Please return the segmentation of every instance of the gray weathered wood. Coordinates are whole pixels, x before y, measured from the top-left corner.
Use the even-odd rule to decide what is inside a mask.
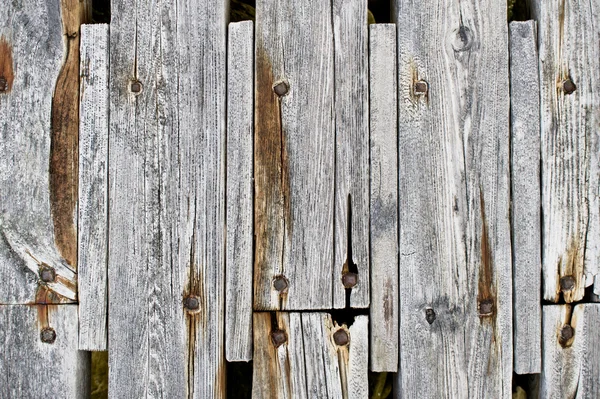
[[[512,22],[509,27],[510,33],[511,136],[512,196],[513,273],[514,301],[513,305],[514,339],[514,369],[517,374],[539,373],[541,368],[541,297],[539,288],[541,285],[541,229],[540,154],[540,120],[538,64],[536,34],[537,30],[535,20],[525,22]]]
[[[512,368],[512,277],[509,208],[509,113],[508,40],[505,3],[492,0],[428,0],[417,2],[410,0],[394,0],[398,35],[399,105],[400,345],[400,361],[397,394],[404,398],[474,397],[481,398],[509,398],[511,394]]]
[[[348,305],[355,308],[369,307],[370,270],[369,241],[369,141],[368,55],[367,0],[332,0],[334,56],[335,134],[336,155],[335,162],[336,173],[335,180],[335,250],[333,276],[334,308],[342,308]],[[347,304],[346,292],[341,277],[344,272],[358,272],[358,283],[350,291],[349,303]]]
[[[538,22],[539,64],[541,91],[541,125],[543,241],[542,255],[543,265],[543,299],[558,302],[562,296],[567,303],[583,299],[585,288],[594,283],[594,276],[598,274],[600,259],[600,172],[599,163],[600,159],[598,122],[600,118],[600,56],[597,44],[600,39],[600,0],[582,1],[548,1],[536,0],[532,2],[534,15]],[[568,78],[574,83],[574,88],[563,84]]]
[[[79,63],[72,52],[66,54],[63,42],[61,15],[61,2],[33,0],[26,2],[3,2],[3,10],[0,16],[0,75],[2,85],[0,92],[0,251],[0,303],[73,302],[76,298],[76,258],[64,254],[63,249],[71,255],[76,243],[76,208],[72,202],[59,203],[52,195],[56,187],[49,169],[63,163],[70,163],[68,158],[62,156],[60,138],[68,138],[67,146],[72,144],[72,128],[77,129],[77,121],[68,133],[61,128],[65,125],[54,126],[54,137],[51,130],[52,117],[61,114],[58,108],[52,110],[54,94],[58,99],[61,90],[72,88],[77,95],[77,85],[71,86],[73,78],[77,81]],[[39,273],[44,265],[54,268],[57,277],[54,282],[41,283]],[[66,181],[63,187],[66,196],[74,192],[76,201],[77,181]],[[65,22],[65,30],[77,34],[78,24],[68,18]],[[64,245],[59,245],[56,233],[65,232],[72,240]],[[58,218],[66,213],[70,216],[70,221],[61,229]],[[64,113],[71,111],[72,98],[62,104]],[[65,79],[66,70],[74,74]],[[65,212],[58,212],[56,207],[61,207]],[[68,43],[78,43],[78,38]]]
[[[254,314],[253,398],[314,398],[319,397],[342,398],[368,398],[368,316],[358,316],[349,330],[345,325],[339,327],[331,318],[330,314],[320,313],[279,313],[273,314],[261,312]],[[337,346],[332,335],[341,328],[349,333],[349,344],[345,346]],[[276,348],[270,333],[276,330],[284,330],[288,340]]]
[[[397,372],[398,365],[398,206],[397,97],[396,26],[392,24],[376,24],[370,26],[370,137],[371,167],[370,192],[371,276],[371,309],[370,313],[371,327],[370,332],[371,370],[378,372]]]
[[[107,342],[107,256],[108,202],[108,93],[109,26],[105,24],[81,26],[80,63],[81,78],[80,99],[79,159],[78,255],[79,341],[79,349],[84,350],[106,350]]]
[[[333,42],[331,2],[304,0],[291,2],[284,0],[258,0],[256,6],[256,84],[254,160],[255,192],[255,229],[256,243],[254,277],[254,308],[259,310],[272,309],[326,309],[332,306],[333,250],[333,226],[335,155]],[[280,292],[274,288],[273,278],[282,274],[288,281],[288,287]],[[275,88],[283,94],[280,98],[275,92]]]
[[[226,2],[216,0],[148,2],[116,0],[111,3],[110,49],[109,232],[109,397],[114,398],[163,397],[220,398],[225,396],[224,302],[225,140]]]
[[[567,398],[595,398],[600,396],[600,334],[600,304],[578,304],[573,308],[569,305],[547,305],[543,307],[543,368],[541,376],[540,398],[554,398],[558,399]],[[567,336],[561,334],[565,325],[570,325],[574,333],[573,338],[566,340]]]
[[[226,319],[225,323],[226,357],[228,361],[248,361],[252,359],[252,303],[253,219],[253,181],[252,177],[253,155],[252,151],[253,139],[253,81],[254,77],[253,24],[252,20],[229,24],[229,30],[227,92],[227,180],[226,199],[227,203],[226,276]]]
[[[0,395],[4,398],[89,398],[89,387],[90,361],[89,353],[78,350],[77,305],[37,305],[33,306],[17,305],[0,305],[0,340],[3,346],[0,362]],[[53,343],[42,342],[43,329],[52,329],[55,334]],[[49,330],[43,334],[48,338],[53,338]]]

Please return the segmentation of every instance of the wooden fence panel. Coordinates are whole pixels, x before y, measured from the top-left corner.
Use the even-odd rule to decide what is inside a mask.
[[[110,60],[109,278],[109,367],[110,371],[109,396],[115,398],[146,397],[173,397],[218,398],[225,396],[224,323],[224,244],[225,204],[224,159],[225,139],[226,3],[219,0],[147,2],[116,0],[111,3]]]
[[[511,394],[512,366],[512,269],[509,214],[509,94],[506,4],[498,1],[395,0],[395,9],[398,31],[400,262],[400,367],[396,393],[404,398],[472,397],[483,398],[509,398]]]

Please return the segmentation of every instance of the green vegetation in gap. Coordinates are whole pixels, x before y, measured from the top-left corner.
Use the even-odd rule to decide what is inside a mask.
[[[92,352],[92,358],[91,389],[90,399],[108,399],[108,351],[102,351],[100,352]]]
[[[524,21],[530,19],[530,16],[528,0],[507,0],[507,13],[508,21]]]

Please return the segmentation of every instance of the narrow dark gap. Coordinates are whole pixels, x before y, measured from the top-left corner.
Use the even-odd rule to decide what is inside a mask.
[[[382,373],[374,372],[369,372],[369,398],[378,399],[384,399],[392,397],[393,383],[397,376],[397,373],[381,372]]]
[[[376,23],[391,23],[392,21],[391,15],[392,5],[392,0],[368,0],[368,7],[372,14]]]
[[[110,0],[92,0],[92,18],[91,23],[110,23],[111,17],[111,13]]]
[[[520,375],[513,372],[512,396],[514,399],[518,399],[535,398],[539,397],[539,392],[540,374],[526,374]]]
[[[250,362],[226,362],[227,388],[227,399],[242,399],[251,398],[252,394],[252,384],[253,364],[251,360]]]
[[[525,21],[531,19],[530,5],[528,0],[507,0],[507,11],[508,21]]]
[[[93,351],[91,354],[91,382],[90,399],[108,399],[108,351]]]

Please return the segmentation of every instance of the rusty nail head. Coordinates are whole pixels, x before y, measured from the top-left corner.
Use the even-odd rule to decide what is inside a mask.
[[[479,312],[480,316],[488,316],[492,314],[493,312],[493,302],[490,300],[484,300],[479,303]]]
[[[54,343],[56,339],[56,334],[55,330],[49,327],[43,328],[40,334],[40,338],[42,342],[50,344]]]
[[[199,309],[200,308],[200,304],[199,299],[195,296],[191,295],[185,298],[184,299],[184,307],[189,311],[195,311]]]
[[[568,275],[560,278],[560,284],[561,290],[566,291],[570,291],[574,289],[575,287],[575,280],[572,276]]]
[[[345,329],[341,328],[340,328],[333,334],[333,338],[336,345],[340,346],[344,346],[348,344],[349,342],[349,338],[348,334]]]
[[[427,94],[428,90],[428,84],[427,82],[423,80],[418,80],[420,81],[415,82],[414,87],[414,93],[417,95],[423,95]]]
[[[41,280],[46,283],[52,283],[56,281],[56,274],[55,269],[50,266],[46,265],[44,265],[40,268],[40,272],[39,272]]]
[[[284,275],[278,275],[273,278],[273,286],[277,291],[281,292],[288,288],[288,282]]]
[[[574,336],[574,330],[570,325],[566,324],[561,328],[559,336],[559,343],[564,346]]]
[[[342,275],[342,282],[345,288],[352,288],[357,285],[358,281],[358,273],[347,272]]]
[[[275,347],[279,347],[287,341],[287,335],[285,331],[278,329],[271,331],[271,338],[272,342]]]
[[[436,314],[434,310],[430,308],[427,308],[425,314],[426,312],[426,318],[427,322],[431,325],[435,320],[436,318]]]
[[[0,77],[0,92],[3,92],[7,90],[7,81],[5,77]]]
[[[570,94],[572,93],[576,90],[576,86],[573,81],[569,78],[566,78],[568,79],[563,80],[562,85],[563,92],[566,94]]]
[[[289,90],[289,86],[287,82],[283,80],[281,80],[274,83],[273,87],[273,91],[280,97],[281,97],[287,94]]]
[[[142,89],[142,85],[141,82],[137,81],[132,81],[130,85],[130,88],[131,92],[136,94],[140,93]]]

